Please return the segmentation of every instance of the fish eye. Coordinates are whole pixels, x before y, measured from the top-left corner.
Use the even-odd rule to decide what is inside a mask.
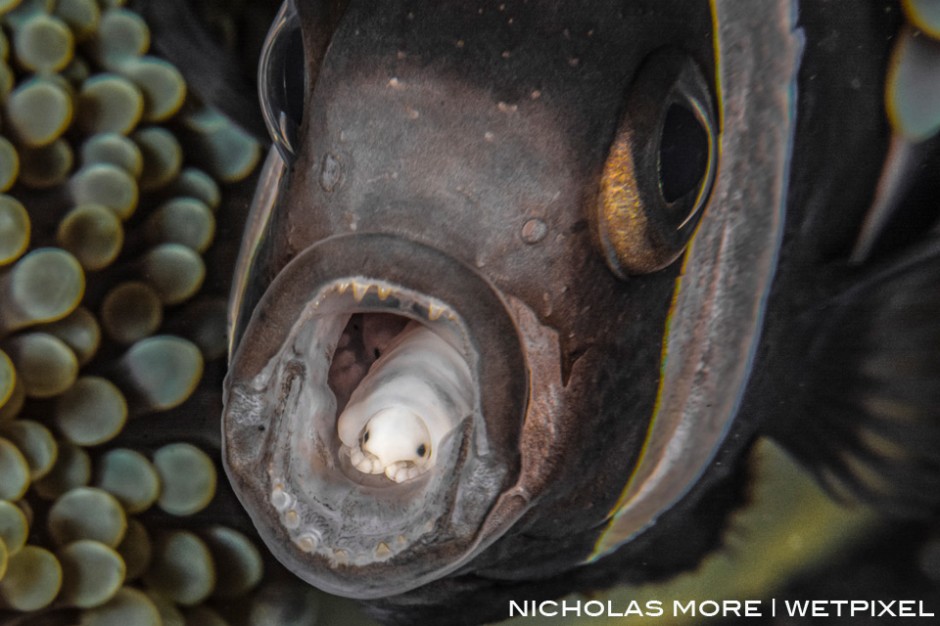
[[[299,18],[292,0],[286,0],[282,5],[269,31],[262,50],[259,68],[259,86],[262,111],[269,132],[282,157],[289,162],[295,153],[298,143],[300,126],[303,118],[306,90],[304,64],[304,50]]]
[[[685,250],[704,211],[714,180],[717,167],[717,123],[707,82],[692,58],[674,48],[654,51],[644,62],[628,90],[625,108],[605,164],[596,208],[595,221],[599,241],[609,267],[620,277],[657,271],[673,263]]]
[[[659,182],[662,195],[667,204],[674,203],[698,187],[708,171],[709,153],[709,137],[708,132],[689,108],[678,103],[674,103],[669,106],[664,122],[659,151]]]

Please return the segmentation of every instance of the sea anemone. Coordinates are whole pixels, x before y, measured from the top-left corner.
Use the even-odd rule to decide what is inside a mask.
[[[0,620],[23,621],[40,612],[51,620],[98,624],[259,623],[256,616],[273,614],[271,590],[255,593],[266,565],[229,493],[217,494],[217,435],[203,426],[217,419],[225,336],[226,272],[206,275],[232,248],[213,248],[219,216],[237,225],[243,206],[233,208],[227,193],[253,172],[261,151],[258,143],[189,93],[179,69],[149,53],[150,32],[142,17],[119,2],[100,0],[23,0],[0,3],[0,100],[3,124],[0,139],[0,528]],[[244,611],[228,614],[217,601],[237,597]]]

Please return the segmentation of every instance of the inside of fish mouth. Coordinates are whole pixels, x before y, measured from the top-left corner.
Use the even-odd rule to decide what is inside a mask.
[[[376,311],[374,312],[359,312],[351,315],[338,341],[330,366],[328,377],[328,384],[336,399],[337,416],[343,412],[353,392],[362,381],[371,367],[385,351],[389,343],[404,330],[410,319],[392,312]]]
[[[471,369],[475,357],[456,313],[439,300],[379,281],[365,279],[338,282],[320,299],[320,313],[336,313],[323,317],[330,334],[321,338],[329,365],[325,382],[335,401],[335,410],[320,412],[315,419],[332,421],[332,455],[339,470],[350,480],[368,488],[386,488],[419,482],[434,466],[445,439],[473,409],[476,394]],[[356,436],[349,434],[351,426]]]

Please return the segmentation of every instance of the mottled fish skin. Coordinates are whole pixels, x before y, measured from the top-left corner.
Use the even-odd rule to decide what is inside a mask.
[[[740,4],[709,2],[538,3],[532,2],[424,4],[405,1],[382,4],[297,2],[307,52],[305,112],[282,162],[274,155],[243,248],[232,317],[233,351],[223,423],[228,473],[269,548],[300,577],[331,592],[368,599],[371,612],[385,623],[479,623],[504,616],[507,600],[552,598],[567,592],[662,579],[694,566],[720,543],[727,515],[745,499],[745,453],[759,433],[770,431],[792,449],[799,449],[799,420],[781,407],[816,366],[800,360],[794,328],[812,338],[819,304],[867,271],[847,268],[888,153],[890,130],[883,108],[887,58],[902,21],[895,2],[815,3],[762,2],[747,6],[774,18],[748,21]],[[480,416],[460,424],[454,476],[436,481],[439,491],[421,491],[443,520],[403,547],[379,539],[384,515],[354,490],[332,529],[302,536],[290,520],[304,486],[277,482],[304,461],[290,442],[308,432],[290,410],[311,371],[301,352],[309,300],[336,292],[377,307],[383,289],[399,289],[392,298],[426,294],[450,306],[477,362]],[[645,61],[664,48],[680,50],[706,79],[722,134],[715,187],[689,251],[679,261],[640,276],[613,266],[598,230],[597,191],[633,87]],[[656,424],[703,430],[676,452],[644,449]],[[663,490],[646,502],[628,486],[640,467],[652,490]],[[653,508],[636,524],[620,514],[636,502]],[[368,539],[377,543],[374,556],[355,554]],[[669,474],[687,470],[679,486],[669,486]],[[681,459],[691,456],[701,464],[681,471]],[[644,470],[643,455],[663,461]],[[923,207],[924,192],[905,206]],[[697,418],[683,423],[683,405]],[[362,538],[348,536],[360,524]]]

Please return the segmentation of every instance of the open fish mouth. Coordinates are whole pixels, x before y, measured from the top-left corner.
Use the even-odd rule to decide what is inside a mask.
[[[525,368],[513,324],[498,295],[480,277],[439,251],[386,235],[351,235],[321,241],[287,265],[262,298],[245,330],[228,379],[224,420],[226,468],[240,497],[270,549],[304,579],[330,592],[364,598],[403,592],[453,570],[499,536],[488,519],[493,504],[518,475],[517,441],[525,407]],[[383,249],[383,258],[401,256],[386,279],[368,267],[372,249]],[[409,271],[413,262],[447,267],[440,285],[425,284],[426,273]],[[486,382],[521,378],[523,384]],[[498,347],[499,359],[482,359]],[[519,369],[509,378],[507,368]]]
[[[326,460],[323,468],[338,467],[348,479],[365,487],[381,489],[427,477],[463,420],[469,418],[478,402],[479,384],[472,373],[477,356],[455,311],[442,302],[386,282],[357,277],[329,282],[309,306],[309,325],[295,339],[312,367],[307,383],[310,390],[298,400],[297,412],[308,415],[305,441],[314,447],[303,454]]]

